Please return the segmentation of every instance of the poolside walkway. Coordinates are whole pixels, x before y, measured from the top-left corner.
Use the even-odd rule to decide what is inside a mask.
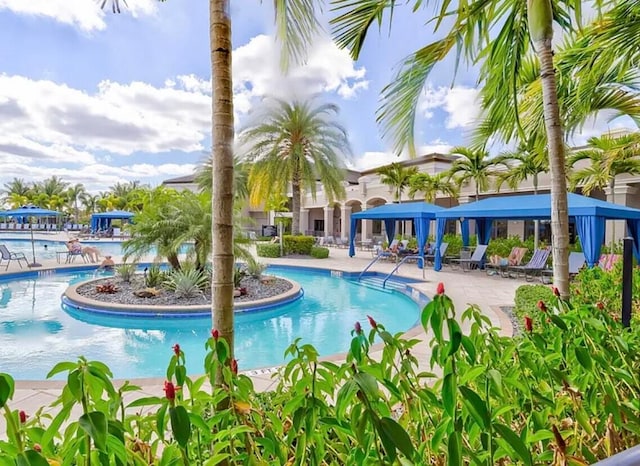
[[[429,296],[434,295],[439,281],[444,284],[446,292],[452,299],[459,314],[471,303],[478,305],[481,310],[491,321],[494,326],[501,328],[504,334],[510,335],[512,330],[510,318],[499,310],[500,306],[508,306],[513,304],[516,289],[525,282],[521,280],[507,279],[496,276],[487,276],[483,271],[474,271],[466,273],[446,267],[440,272],[435,272],[429,268],[422,271],[413,264],[403,264],[398,271],[399,275],[416,279],[425,281],[411,285]],[[261,261],[276,264],[323,268],[354,272],[360,272],[372,259],[371,252],[357,251],[356,257],[350,258],[346,249],[331,248],[329,259],[295,258],[261,259]],[[28,413],[34,413],[38,408],[48,405],[57,398],[63,383],[59,381],[18,381],[11,405],[13,409],[21,409]],[[411,351],[427,370],[430,356],[430,351],[424,330],[419,326],[408,331],[407,336],[424,339]],[[143,389],[135,396],[163,396],[163,378],[131,380]],[[257,391],[268,390],[276,383],[272,377],[273,370],[266,369],[246,372],[252,378]],[[390,272],[396,264],[390,262],[382,263],[378,262],[371,270],[384,273]],[[57,240],[66,241],[66,234],[51,235],[47,234],[40,238],[36,235],[37,239]],[[64,267],[53,261],[43,262],[42,270],[49,268]],[[345,322],[342,331],[348,332],[352,329],[354,322]],[[4,437],[4,419],[0,417],[0,437]],[[12,262],[8,272],[20,271],[20,267]],[[334,355],[328,359],[341,359],[345,355]],[[0,269],[0,280],[4,273],[4,263]]]

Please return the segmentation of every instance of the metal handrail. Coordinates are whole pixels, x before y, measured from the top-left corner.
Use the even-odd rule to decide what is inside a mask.
[[[404,263],[408,260],[411,259],[423,260],[423,258],[419,255],[408,255],[403,258],[385,278],[382,285],[384,289],[386,285],[386,283],[395,271]],[[423,271],[424,269],[424,261],[423,263]]]
[[[377,255],[379,256],[374,257],[372,261],[367,265],[359,275],[358,277],[358,281],[360,281],[364,273],[375,263],[384,256],[383,256]]]

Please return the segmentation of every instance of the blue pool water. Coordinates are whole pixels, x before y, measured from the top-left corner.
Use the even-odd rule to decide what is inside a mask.
[[[56,252],[61,251],[67,251],[66,243],[59,241],[35,240],[35,253],[37,261],[56,260]],[[117,257],[123,255],[122,250],[121,243],[108,241],[90,241],[84,240],[81,242],[83,246],[92,246],[97,247],[100,252],[100,256],[111,255]],[[0,236],[0,244],[5,244],[10,251],[14,253],[24,253],[30,262],[33,254],[30,239],[6,239]]]
[[[91,272],[77,273],[59,273],[33,278],[0,282],[0,372],[7,372],[19,380],[43,379],[56,362],[67,360],[75,361],[79,355],[106,362],[117,378],[162,377],[172,353],[172,346],[178,342],[186,354],[188,371],[192,374],[203,373],[204,343],[210,334],[211,322],[210,318],[184,319],[152,319],[108,318],[84,314],[75,316],[61,308],[60,297],[69,284],[93,277]],[[269,272],[297,281],[306,292],[302,299],[274,310],[241,314],[236,314],[236,355],[241,371],[284,364],[284,350],[298,337],[315,346],[322,355],[347,352],[351,338],[350,331],[357,320],[368,330],[367,314],[384,324],[391,333],[409,329],[418,321],[419,311],[417,304],[401,293],[381,291],[365,287],[349,280],[333,277],[329,273],[277,267]]]

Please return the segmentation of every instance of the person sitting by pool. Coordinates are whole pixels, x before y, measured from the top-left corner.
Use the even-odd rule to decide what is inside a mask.
[[[97,270],[113,271],[115,266],[115,262],[113,260],[111,255],[106,255],[104,259],[100,265]]]
[[[504,267],[513,265],[517,265],[519,261],[518,258],[518,248],[514,248],[511,252],[508,257],[504,258],[499,255],[493,255],[489,257],[491,264],[498,266]]]
[[[88,256],[91,262],[97,262],[99,259],[100,251],[96,247],[90,246],[83,247],[77,238],[73,238],[66,243],[70,254],[73,255],[79,255]]]

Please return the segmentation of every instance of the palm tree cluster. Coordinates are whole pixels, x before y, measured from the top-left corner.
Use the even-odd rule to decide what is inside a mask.
[[[150,188],[145,185],[141,185],[139,181],[132,181],[124,183],[117,183],[106,191],[95,194],[90,193],[82,183],[72,184],[56,176],[52,176],[40,182],[27,183],[24,179],[16,178],[4,184],[3,188],[0,192],[0,203],[11,208],[16,208],[23,205],[32,204],[44,208],[65,212],[78,223],[85,219],[95,212],[100,212],[118,209],[140,212],[144,205],[143,201]]]

